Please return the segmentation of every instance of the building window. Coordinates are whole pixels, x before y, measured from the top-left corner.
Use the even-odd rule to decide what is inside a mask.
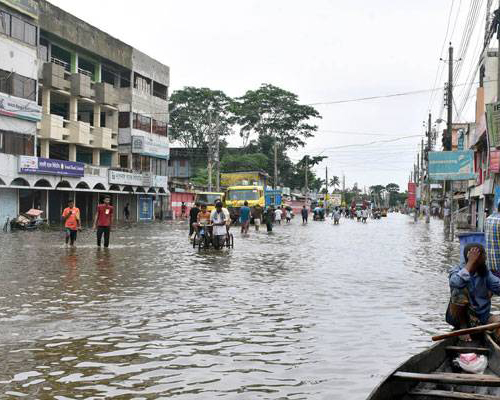
[[[133,128],[136,129],[151,133],[151,118],[142,115],[137,113],[133,113]]]
[[[153,119],[152,122],[152,132],[158,134],[158,135],[167,136],[167,123]]]
[[[0,131],[0,153],[15,155],[34,155],[34,138],[30,135],[20,134],[13,132],[4,131]]]
[[[167,100],[168,90],[167,86],[166,86],[154,81],[153,84],[153,96],[160,98],[164,100]]]
[[[128,169],[128,155],[126,154],[124,155],[120,155],[120,168]]]
[[[11,18],[10,14],[6,13],[7,12],[0,11],[0,33],[6,34],[6,35],[10,36],[11,32],[10,31],[11,22]]]
[[[34,101],[36,101],[36,80],[25,77],[16,73],[3,70],[0,70],[0,92],[1,92],[18,97]]]
[[[103,67],[101,67],[101,81],[112,85],[115,86],[115,73]]]
[[[119,128],[129,128],[130,126],[130,113],[128,112],[119,112],[119,116],[118,125]]]
[[[137,73],[134,73],[134,88],[135,88],[142,92],[150,94],[151,92],[151,79],[145,77]]]
[[[19,18],[15,16],[10,16],[11,23],[10,32],[10,36],[31,45],[35,46],[37,43],[37,31],[36,26],[26,22]]]
[[[187,163],[187,160],[183,159],[179,160],[179,166],[182,167],[186,167]]]

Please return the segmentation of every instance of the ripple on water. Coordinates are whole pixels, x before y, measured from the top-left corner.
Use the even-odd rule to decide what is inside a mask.
[[[119,228],[114,232],[111,249],[94,249],[92,234],[84,232],[79,238],[77,249],[67,249],[61,246],[61,232],[34,232],[0,235],[0,265],[2,276],[0,283],[0,352],[4,365],[0,372],[0,393],[10,397],[36,396],[59,399],[80,398],[163,398],[180,396],[195,399],[221,397],[229,399],[363,399],[380,379],[402,360],[428,346],[430,334],[446,327],[442,317],[447,301],[447,270],[458,259],[458,244],[444,241],[441,222],[433,220],[430,225],[412,223],[405,215],[391,215],[380,221],[371,221],[366,225],[344,220],[336,228],[329,222],[275,227],[272,237],[261,231],[244,239],[235,231],[235,250],[197,253],[187,242],[184,224],[176,222],[148,224]]]

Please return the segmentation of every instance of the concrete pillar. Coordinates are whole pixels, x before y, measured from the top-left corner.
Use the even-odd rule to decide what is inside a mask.
[[[69,161],[76,161],[77,156],[76,158],[77,153],[76,144],[69,144]]]
[[[119,167],[119,155],[118,151],[114,151],[112,152],[111,163],[112,167],[116,168]]]
[[[96,148],[92,150],[92,164],[98,166],[100,165],[100,149],[96,149]]]
[[[102,81],[102,65],[99,63],[97,63],[94,68],[93,80],[97,83]]]
[[[77,121],[78,119],[78,98],[75,96],[70,96],[69,109],[69,120],[72,121]]]
[[[50,114],[51,93],[51,92],[50,88],[48,88],[44,87],[42,90],[42,113],[45,114]]]
[[[71,68],[71,73],[77,73],[78,71],[78,54],[73,52],[71,54],[71,63],[70,70]]]
[[[50,154],[50,140],[48,139],[40,139],[40,157],[45,158],[49,158]]]
[[[97,128],[101,127],[101,106],[98,104],[94,104],[93,109],[93,114],[94,124],[93,126]]]

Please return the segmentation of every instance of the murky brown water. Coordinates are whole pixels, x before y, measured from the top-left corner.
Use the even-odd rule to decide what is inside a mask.
[[[95,249],[93,232],[87,230],[79,236],[77,249],[66,249],[62,244],[62,232],[0,233],[0,398],[76,399],[85,398],[151,399],[155,398],[210,399],[363,399],[384,375],[411,354],[430,345],[430,334],[446,327],[442,317],[448,297],[447,272],[450,262],[458,260],[458,245],[444,241],[440,221],[414,224],[408,216],[392,214],[388,218],[363,224],[342,220],[340,226],[319,222],[303,227],[296,220],[289,226],[277,227],[270,237],[264,231],[243,239],[235,232],[235,250],[198,253],[189,246],[184,226],[174,223],[154,223],[121,228],[112,233],[112,245],[108,251]]]

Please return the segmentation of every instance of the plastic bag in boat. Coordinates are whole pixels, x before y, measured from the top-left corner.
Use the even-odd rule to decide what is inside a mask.
[[[483,374],[488,364],[488,360],[486,356],[482,355],[478,356],[477,354],[473,353],[465,353],[462,354],[454,360],[461,368],[463,371],[474,374]]]

